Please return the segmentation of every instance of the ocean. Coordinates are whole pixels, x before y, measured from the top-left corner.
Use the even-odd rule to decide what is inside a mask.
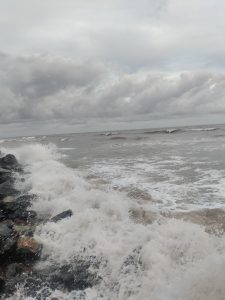
[[[36,229],[35,238],[43,244],[42,259],[35,267],[40,268],[51,265],[61,266],[66,263],[73,265],[78,257],[84,261],[92,262],[93,273],[98,279],[96,284],[82,291],[76,290],[68,291],[54,290],[48,299],[55,297],[59,299],[150,300],[225,300],[225,294],[225,175],[225,125],[206,126],[91,133],[61,134],[57,135],[9,138],[0,141],[1,153],[14,153],[26,171],[24,181],[18,181],[19,188],[26,188],[38,196],[33,202],[33,208],[42,218],[49,218],[69,208],[73,211],[73,216],[58,223],[51,222],[40,224]],[[22,286],[18,286],[17,293],[9,299],[36,299],[27,297]]]

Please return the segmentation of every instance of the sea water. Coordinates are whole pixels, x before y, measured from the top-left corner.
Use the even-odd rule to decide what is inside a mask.
[[[58,223],[44,223],[38,226],[34,237],[43,244],[42,261],[35,266],[40,269],[44,265],[54,265],[73,264],[75,256],[85,260],[95,257],[98,261],[97,275],[101,279],[97,285],[84,291],[52,291],[51,297],[62,299],[78,299],[183,300],[225,300],[225,212],[225,126],[212,126],[182,128],[74,134],[13,138],[1,140],[1,153],[14,153],[25,170],[25,182],[18,182],[19,188],[25,188],[38,195],[33,204],[33,208],[42,218],[49,218],[69,208],[73,211],[73,216]],[[26,297],[22,286],[18,286],[17,293],[9,299],[34,299]]]

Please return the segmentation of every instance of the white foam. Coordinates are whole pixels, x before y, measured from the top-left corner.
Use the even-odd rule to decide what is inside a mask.
[[[36,144],[14,149],[16,156],[25,164],[30,172],[27,176],[25,185],[32,185],[32,191],[40,196],[33,205],[35,210],[42,214],[54,215],[68,208],[73,210],[73,216],[58,223],[48,223],[38,226],[35,237],[43,243],[43,257],[47,257],[47,263],[59,263],[70,262],[74,255],[79,254],[86,256],[92,255],[107,261],[107,267],[99,267],[99,275],[103,278],[100,285],[87,290],[85,299],[100,299],[121,300],[147,300],[151,299],[158,300],[224,300],[225,290],[224,280],[225,276],[225,260],[224,256],[225,244],[225,236],[219,237],[208,235],[201,226],[178,220],[165,220],[151,225],[137,224],[129,218],[129,209],[139,206],[133,200],[126,197],[121,193],[110,190],[106,191],[96,189],[89,183],[85,179],[81,172],[66,167],[59,160],[60,156],[54,145],[44,146]],[[57,290],[52,295],[61,299],[80,299],[77,291],[66,295]],[[22,287],[13,299],[29,299],[24,296]],[[123,263],[131,253],[133,258],[127,264]],[[133,249],[141,249],[136,254]]]

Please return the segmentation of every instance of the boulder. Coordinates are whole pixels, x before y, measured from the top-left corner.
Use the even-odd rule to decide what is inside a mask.
[[[5,275],[6,279],[9,279],[14,277],[18,275],[19,274],[20,274],[26,270],[26,267],[21,263],[11,263],[13,264],[9,264],[6,269]]]
[[[0,168],[0,184],[10,179],[12,175],[11,171],[6,169]]]
[[[15,196],[19,194],[19,191],[14,188],[14,180],[12,179],[10,179],[0,184],[0,200],[5,198],[7,196]]]
[[[5,288],[6,282],[3,276],[2,278],[0,275],[0,296],[5,290]]]
[[[11,225],[2,223],[0,225],[0,258],[4,258],[4,254],[5,255],[14,247],[16,243],[18,238],[18,234],[14,231]]]
[[[50,222],[54,222],[56,223],[63,219],[68,218],[66,217],[71,217],[73,214],[72,210],[67,210],[57,215],[50,219]]]
[[[13,227],[14,230],[20,235],[22,235],[32,237],[35,229],[35,226],[28,224],[29,225],[25,224],[19,225],[14,224]]]
[[[15,224],[23,223],[21,224],[33,223],[35,220],[37,216],[37,213],[35,211],[31,211],[15,210],[17,211],[8,214],[7,217],[11,220],[15,221],[17,223]]]
[[[0,209],[0,222],[4,221],[8,218],[7,217],[3,210]]]
[[[11,174],[12,173],[11,170],[10,170],[3,168],[0,167],[0,175],[5,174]]]
[[[77,259],[73,264],[69,265],[64,265],[60,267],[51,267],[48,274],[46,281],[53,290],[58,289],[66,289],[67,291],[80,290],[84,290],[90,288],[99,283],[100,277],[96,274],[99,267],[100,262],[95,259],[97,258],[92,257],[88,257],[85,259]]]
[[[23,261],[28,263],[33,261],[39,258],[41,253],[42,247],[42,245],[33,238],[32,237],[22,236],[21,238],[20,236],[17,242],[17,248],[16,250],[19,260]]]
[[[16,170],[18,167],[19,166],[17,160],[14,155],[11,154],[7,154],[7,155],[1,158],[0,159],[0,167],[5,169],[12,170]]]
[[[29,206],[31,206],[30,196],[29,195],[25,195],[17,198],[10,196],[5,197],[0,203],[0,208],[6,212],[8,214],[18,211],[24,212],[22,211],[26,210]]]

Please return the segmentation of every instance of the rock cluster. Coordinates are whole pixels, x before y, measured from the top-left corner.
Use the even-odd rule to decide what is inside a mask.
[[[14,155],[10,154],[0,158],[0,296],[3,299],[15,292],[16,286],[22,284],[28,296],[36,297],[34,299],[43,299],[50,296],[52,291],[56,289],[67,291],[77,290],[81,291],[98,283],[99,279],[93,270],[93,266],[97,268],[99,266],[94,257],[86,259],[75,259],[74,263],[69,265],[51,266],[45,269],[38,270],[34,267],[36,262],[41,259],[42,244],[37,241],[34,237],[35,228],[40,222],[37,217],[37,213],[31,209],[32,202],[37,196],[25,191],[20,191],[15,188],[15,177],[22,179],[23,174],[23,170]],[[47,222],[58,222],[65,218],[72,216],[72,210],[67,210],[46,221]]]
[[[15,182],[15,175],[19,173],[22,176],[23,171],[14,155],[10,154],[0,158],[0,294],[12,292],[14,287],[11,283],[14,276],[26,272],[30,272],[32,266],[36,260],[40,257],[42,245],[33,238],[34,229],[37,215],[35,211],[30,210],[31,202],[35,196],[28,194],[24,194],[16,189],[14,184]]]

